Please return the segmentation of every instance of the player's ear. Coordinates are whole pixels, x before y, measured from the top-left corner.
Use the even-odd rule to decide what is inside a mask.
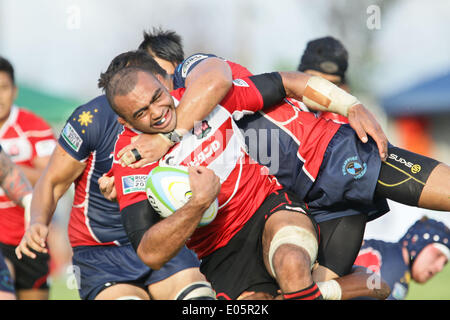
[[[128,124],[126,120],[123,118],[119,116],[118,115],[117,121],[122,125],[130,129],[132,129],[132,126]]]
[[[17,86],[15,85],[14,84],[13,100],[16,100],[18,96],[18,92],[19,90]]]
[[[121,125],[125,125],[126,123],[125,119],[121,118],[123,117],[118,116],[117,120]]]

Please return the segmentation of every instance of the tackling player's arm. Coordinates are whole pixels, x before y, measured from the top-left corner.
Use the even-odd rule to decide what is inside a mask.
[[[220,190],[220,181],[213,171],[204,167],[189,167],[189,179],[191,187],[192,196],[186,204],[167,218],[161,219],[151,206],[148,200],[144,200],[128,206],[121,210],[123,224],[127,232],[129,239],[141,260],[152,269],[157,270],[176,255],[196,229],[203,215],[217,196]]]
[[[6,193],[7,197],[17,204],[24,207],[24,198],[30,194],[31,196],[32,188],[30,183],[22,171],[18,166],[14,164],[12,160],[8,157],[4,151],[0,149],[0,184],[5,193]]]
[[[226,95],[232,85],[232,75],[230,67],[224,60],[214,57],[207,57],[197,64],[187,76],[185,80],[185,86],[186,90],[176,109],[177,119],[177,125],[174,132],[180,136],[193,129],[195,122],[204,119],[217,105]],[[150,135],[142,134],[135,139],[132,144],[119,151],[118,156],[123,165],[129,165],[128,155],[132,149],[137,149],[143,159],[131,166],[135,168],[160,159],[175,142],[169,140],[165,135]]]
[[[389,296],[391,291],[389,285],[377,274],[364,267],[354,267],[351,273],[347,275],[334,279],[322,282],[316,282],[325,300],[347,300],[362,297],[369,297],[380,300],[385,300]]]
[[[349,124],[355,131],[362,142],[366,143],[368,140],[367,134],[371,136],[377,144],[381,159],[385,160],[387,156],[388,140],[380,125],[375,118],[372,113],[361,104],[358,99],[332,83],[320,77],[312,76],[299,72],[280,72],[285,90],[288,97],[303,101],[309,109],[317,111],[326,111],[340,114],[348,118]]]
[[[22,253],[32,258],[37,256],[28,249],[31,248],[39,252],[47,252],[45,241],[48,234],[48,226],[55,210],[58,201],[65,193],[76,178],[84,171],[86,164],[75,159],[71,156],[58,144],[53,153],[46,168],[36,184],[33,193],[30,216],[30,225],[27,229],[21,242],[16,249],[16,254],[21,260]]]

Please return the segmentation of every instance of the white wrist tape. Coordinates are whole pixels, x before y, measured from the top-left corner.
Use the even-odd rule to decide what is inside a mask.
[[[323,111],[327,111],[337,113],[344,116],[348,116],[348,109],[354,105],[360,104],[358,99],[330,82],[318,76],[312,76],[308,81],[303,96],[303,103],[309,107]]]
[[[341,300],[342,295],[342,291],[340,286],[338,282],[335,280],[331,280],[323,282],[318,282],[316,283],[322,295],[324,300]]]
[[[23,197],[21,201],[21,205],[22,205],[24,209],[25,225],[27,227],[30,221],[30,214],[32,197],[32,193],[30,193]]]
[[[310,257],[311,265],[311,269],[314,264],[317,256],[318,248],[318,243],[316,237],[309,231],[305,229],[295,226],[285,226],[278,231],[274,236],[271,242],[268,255],[270,267],[273,275],[277,276],[273,266],[273,256],[278,248],[282,245],[287,244],[292,244],[300,247],[307,251]]]

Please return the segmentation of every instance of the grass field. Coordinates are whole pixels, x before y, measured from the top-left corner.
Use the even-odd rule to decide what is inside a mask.
[[[448,264],[443,270],[443,271],[433,277],[431,280],[424,284],[418,284],[413,281],[410,285],[410,289],[407,296],[407,300],[450,300],[450,267]]]
[[[442,272],[438,274],[428,282],[422,285],[412,282],[410,285],[410,289],[407,296],[407,300],[450,300],[450,266],[446,266]],[[53,279],[50,291],[50,300],[79,300],[78,290],[70,290],[66,284],[66,279],[62,276],[61,278]]]

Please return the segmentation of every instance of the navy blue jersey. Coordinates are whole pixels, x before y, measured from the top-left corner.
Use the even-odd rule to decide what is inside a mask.
[[[69,225],[69,236],[72,246],[95,245],[103,244],[107,245],[128,243],[128,239],[121,222],[118,204],[105,199],[99,190],[98,179],[110,170],[112,165],[114,148],[119,133],[123,130],[123,126],[118,123],[117,116],[108,103],[106,96],[102,95],[79,107],[72,113],[61,133],[58,141],[61,147],[75,159],[86,164],[86,170],[75,180],[75,195]]]
[[[355,214],[367,214],[371,220],[387,212],[388,207],[385,199],[373,198],[381,163],[375,143],[371,138],[367,144],[362,143],[351,128],[344,128],[341,124],[305,111],[307,109],[303,104],[291,99],[286,99],[283,103],[271,107],[267,107],[256,113],[247,115],[236,123],[243,133],[250,156],[259,163],[267,167],[270,174],[274,175],[283,186],[294,192],[308,203],[311,213],[319,223],[328,220]],[[179,65],[174,72],[174,88],[184,87],[186,78],[196,65],[208,58],[217,56],[206,54],[194,54]],[[243,75],[249,77],[250,72],[240,65],[226,61],[230,65],[234,85],[243,85],[239,78]],[[356,174],[349,174],[344,170],[347,165],[361,165],[361,171]]]
[[[377,273],[387,282],[391,289],[391,293],[388,299],[391,300],[404,300],[407,294],[411,277],[409,266],[404,261],[402,253],[402,247],[400,243],[392,243],[379,240],[364,240],[364,241],[358,256],[354,264],[368,268]]]

